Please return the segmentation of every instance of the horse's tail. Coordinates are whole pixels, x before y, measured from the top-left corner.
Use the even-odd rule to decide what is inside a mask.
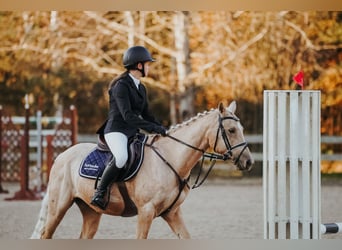
[[[42,202],[40,211],[39,213],[39,217],[33,232],[30,238],[31,239],[40,239],[42,234],[44,230],[46,220],[47,216],[48,208],[48,199],[49,201],[48,192],[49,194],[48,190],[47,190]]]

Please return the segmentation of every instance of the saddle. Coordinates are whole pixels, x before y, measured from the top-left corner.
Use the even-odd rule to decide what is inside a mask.
[[[79,172],[80,176],[87,178],[94,179],[100,179],[107,164],[111,160],[113,156],[105,140],[103,135],[99,135],[97,144],[96,148],[89,153],[82,162],[80,166]],[[144,155],[144,145],[147,140],[147,136],[138,132],[133,138],[129,140],[128,147],[128,159],[126,165],[122,169],[116,182],[123,182],[128,180],[132,178],[136,175],[140,168],[143,161]]]

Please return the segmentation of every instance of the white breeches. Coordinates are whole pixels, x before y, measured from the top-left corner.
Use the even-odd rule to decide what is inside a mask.
[[[122,133],[118,132],[111,132],[104,135],[106,143],[114,156],[116,161],[115,162],[117,167],[120,168],[124,167],[127,161],[128,157],[128,153],[127,148],[128,140],[126,135]]]

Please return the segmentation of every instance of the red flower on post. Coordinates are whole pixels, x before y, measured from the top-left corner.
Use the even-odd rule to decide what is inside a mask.
[[[296,75],[293,76],[293,80],[297,83],[296,84],[300,86],[303,91],[304,87],[304,75],[303,71],[299,71]]]

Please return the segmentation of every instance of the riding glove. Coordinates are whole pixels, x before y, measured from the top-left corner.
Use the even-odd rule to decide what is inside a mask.
[[[155,132],[162,135],[163,136],[167,135],[166,134],[166,129],[162,126],[157,126],[154,128],[154,132]]]

